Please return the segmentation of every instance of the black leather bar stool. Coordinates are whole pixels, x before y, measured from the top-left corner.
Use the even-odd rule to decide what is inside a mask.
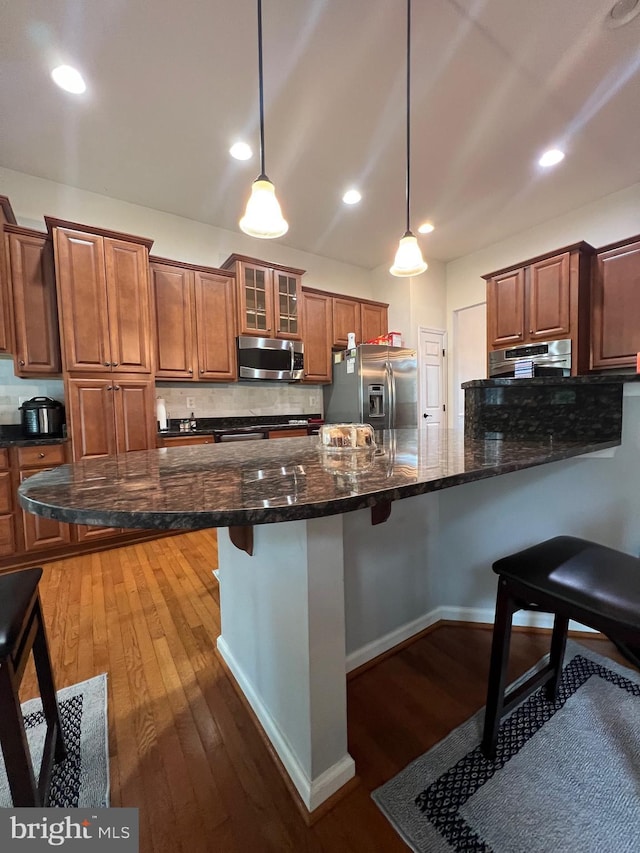
[[[5,763],[6,772],[14,806],[21,807],[45,806],[47,802],[53,765],[65,758],[66,753],[61,728],[56,692],[38,591],[38,584],[42,575],[41,567],[0,574],[0,741]],[[47,724],[44,749],[37,783],[35,778],[18,693],[23,674],[31,650],[33,654],[44,714]]]
[[[546,696],[554,701],[561,675],[569,620],[573,619],[603,633],[616,642],[640,646],[640,559],[607,547],[575,537],[559,536],[498,560],[492,565],[499,578],[482,746],[485,757],[494,758],[501,718],[537,688],[545,684]],[[521,609],[538,610],[555,614],[549,662],[543,669],[505,695],[506,678],[513,614]]]

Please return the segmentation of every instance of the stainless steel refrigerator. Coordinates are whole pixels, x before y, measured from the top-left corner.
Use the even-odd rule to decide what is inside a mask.
[[[417,426],[417,365],[416,352],[411,349],[368,344],[363,344],[354,349],[345,351],[341,362],[333,364],[333,384],[324,387],[324,417],[326,422],[358,422],[371,424],[374,429],[385,429]]]

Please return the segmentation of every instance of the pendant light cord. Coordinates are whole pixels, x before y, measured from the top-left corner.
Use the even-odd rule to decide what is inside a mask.
[[[258,56],[259,88],[259,104],[260,126],[260,149],[261,173],[258,180],[266,180],[265,169],[264,138],[264,110],[263,87],[263,65],[262,42],[262,0],[257,0],[258,32]]]
[[[410,234],[410,67],[411,41],[410,37],[411,29],[411,0],[407,0],[407,47],[406,54],[407,58],[406,81],[406,233]]]

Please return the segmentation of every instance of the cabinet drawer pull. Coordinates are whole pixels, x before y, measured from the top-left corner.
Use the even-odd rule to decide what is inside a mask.
[[[38,454],[39,458],[45,458],[45,453],[43,452],[41,452]]]

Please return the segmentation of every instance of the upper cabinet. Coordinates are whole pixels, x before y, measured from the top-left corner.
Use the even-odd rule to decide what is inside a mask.
[[[191,265],[160,258],[150,258],[150,264],[155,331],[156,377],[163,379],[214,381],[233,381],[237,379],[235,318],[234,275],[229,271]]]
[[[5,225],[5,246],[8,264],[15,343],[14,350],[15,372],[17,376],[60,375],[61,364],[52,240],[47,234],[13,225]]]
[[[148,252],[153,241],[45,217],[47,225],[53,236],[58,299],[63,345],[64,369],[69,372],[119,372],[148,374],[152,372],[151,321]]]
[[[592,369],[636,367],[637,354],[640,350],[640,235],[599,249],[595,258],[592,281]]]
[[[568,338],[572,340],[572,374],[587,372],[589,364],[589,282],[591,258],[595,250],[586,243],[582,242],[557,251],[484,276],[487,282],[487,337],[489,350],[501,349],[519,344]]]
[[[6,196],[0,196],[0,326],[0,352],[12,352],[13,344],[11,332],[10,285],[8,262],[6,255],[6,246],[2,231],[4,224],[16,224],[16,219],[9,200]]]
[[[308,288],[302,288],[303,321],[305,333],[304,340],[304,379],[309,382],[322,383],[332,382],[332,304],[333,300],[332,295]]]
[[[302,340],[301,315],[301,278],[305,271],[266,262],[233,253],[222,265],[223,269],[234,271],[237,284],[238,334],[297,340]]]
[[[348,332],[355,332],[357,345],[388,333],[388,305],[367,300],[360,300],[355,298],[334,295],[332,308],[333,326],[333,347],[344,348],[348,345]]]

